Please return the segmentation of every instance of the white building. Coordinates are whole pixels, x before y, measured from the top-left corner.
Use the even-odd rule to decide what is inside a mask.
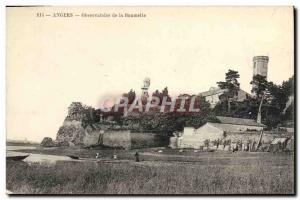
[[[206,91],[199,94],[199,96],[205,97],[205,100],[209,102],[212,109],[213,108],[217,105],[216,104],[220,101],[220,95],[221,95],[227,90],[214,87],[212,87],[208,90],[210,91]],[[252,96],[246,92],[245,91],[240,89],[236,98],[236,101],[240,101],[238,102],[244,101],[248,96]]]
[[[195,148],[197,149],[204,145],[204,141],[207,140],[213,141],[217,140],[221,140],[226,138],[227,133],[238,133],[242,134],[247,131],[261,131],[266,126],[262,124],[256,122],[255,120],[238,118],[226,117],[216,116],[220,122],[218,123],[207,122],[207,123],[195,130],[193,127],[185,127],[183,133],[177,136],[171,138],[170,143],[171,148]]]

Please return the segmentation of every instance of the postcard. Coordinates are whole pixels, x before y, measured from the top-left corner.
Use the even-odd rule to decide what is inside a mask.
[[[107,195],[295,195],[295,163],[294,38],[294,8],[290,6],[238,7],[181,6],[6,6],[6,96],[6,127],[6,190],[8,194]]]

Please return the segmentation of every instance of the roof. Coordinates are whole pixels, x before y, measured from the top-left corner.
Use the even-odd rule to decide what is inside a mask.
[[[207,124],[209,124],[218,129],[223,131],[230,132],[236,132],[236,129],[234,127],[226,125],[227,124],[215,123],[208,122]]]
[[[207,91],[199,93],[199,96],[204,96],[202,97],[211,96],[217,94],[223,93],[225,90],[225,89],[216,88],[218,89],[214,89]]]
[[[239,101],[243,101],[248,97],[252,95],[250,94],[245,91],[241,89],[238,91],[237,99],[235,100]]]
[[[240,125],[253,126],[266,127],[266,125],[259,123],[252,119],[236,118],[230,117],[216,116],[218,120],[219,120],[221,124],[231,124]]]
[[[230,132],[232,133],[236,132],[240,132],[242,129],[241,130],[237,130],[237,127],[230,125],[232,124],[228,124],[214,123],[209,122],[206,124],[208,124],[220,130],[225,131],[228,133]],[[241,126],[243,126],[242,124]]]
[[[199,96],[201,96],[205,97],[214,95],[219,94],[223,94],[226,90],[227,89],[213,88],[209,90],[204,92],[199,93]],[[239,89],[237,97],[237,100],[242,101],[240,100],[244,100],[246,95],[251,96],[251,94],[250,94],[245,91],[241,89]]]

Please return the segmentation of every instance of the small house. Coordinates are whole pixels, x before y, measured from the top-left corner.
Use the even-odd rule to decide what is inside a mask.
[[[201,93],[198,95],[204,97],[206,101],[208,101],[210,104],[211,108],[214,108],[219,101],[220,103],[220,98],[226,91],[226,89],[222,89],[215,87],[211,87],[209,90]],[[236,97],[235,95],[235,100],[240,102],[243,101],[249,97],[247,96],[252,96],[243,90],[241,89],[239,89],[237,95]]]
[[[216,116],[219,121],[218,123],[207,122],[207,123],[195,130],[193,127],[185,127],[183,132],[180,137],[176,136],[171,139],[170,147],[187,148],[200,148],[201,146],[205,146],[205,141],[209,140],[210,141],[222,140],[225,139],[228,133],[232,133],[241,134],[247,132],[251,133],[251,131],[255,132],[262,131],[266,126],[251,119],[234,118],[230,117],[226,117]],[[258,138],[260,134],[256,134]]]

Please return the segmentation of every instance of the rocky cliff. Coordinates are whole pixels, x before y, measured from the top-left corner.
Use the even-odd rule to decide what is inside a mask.
[[[66,146],[83,145],[83,140],[85,133],[85,129],[83,126],[81,121],[74,120],[70,120],[66,119],[63,124],[59,129],[57,135],[56,141],[61,145]]]
[[[116,129],[122,128],[118,126],[113,122],[100,122],[100,118],[98,113],[94,108],[83,105],[79,102],[73,102],[68,109],[68,114],[65,119],[62,126],[59,128],[55,142],[60,146],[89,146],[99,144],[100,140],[100,134],[107,130]]]
[[[106,124],[101,123],[97,123],[86,125],[80,121],[66,119],[63,124],[59,129],[57,134],[56,141],[60,146],[88,146],[95,145],[100,143],[100,134],[108,130],[115,129],[121,128],[113,124],[106,123]]]

